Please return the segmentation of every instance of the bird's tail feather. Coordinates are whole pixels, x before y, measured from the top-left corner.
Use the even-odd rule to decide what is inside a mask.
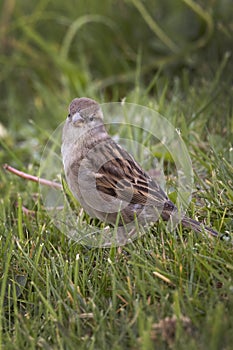
[[[220,234],[216,231],[211,228],[205,226],[201,224],[197,221],[187,217],[184,217],[181,222],[184,227],[189,228],[193,230],[198,233],[201,233],[205,231],[209,234],[213,236],[218,237]]]

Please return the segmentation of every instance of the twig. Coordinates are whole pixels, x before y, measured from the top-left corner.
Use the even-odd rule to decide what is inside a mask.
[[[18,170],[13,167],[9,166],[8,164],[4,164],[3,168],[8,171],[20,177],[30,181],[36,182],[40,184],[55,188],[62,189],[62,185],[53,181],[50,181],[43,178],[40,178]]]
[[[36,213],[34,210],[31,210],[22,205],[22,206],[21,208],[23,213],[27,216],[31,216],[35,217]],[[18,203],[16,203],[16,207],[18,207]]]

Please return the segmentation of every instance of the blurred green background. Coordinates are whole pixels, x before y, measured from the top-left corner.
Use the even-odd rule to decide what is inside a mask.
[[[105,0],[101,1],[85,0],[67,2],[51,0],[30,1],[2,0],[0,4],[0,120],[6,126],[11,125],[17,129],[30,118],[49,128],[55,126],[64,116],[64,110],[71,99],[77,96],[87,96],[96,98],[100,101],[118,101],[125,97],[136,102],[143,102],[135,92],[136,88],[146,91],[154,102],[159,99],[159,95],[166,84],[170,84],[165,96],[169,103],[175,82],[180,81],[179,92],[187,94],[190,81],[198,80],[201,89],[206,82],[216,79],[216,72],[223,63],[225,55],[232,49],[233,17],[232,0],[209,0],[203,1],[181,0],[148,1],[132,0]],[[228,65],[221,74],[213,91],[209,91],[214,97],[221,89],[227,96],[232,75],[232,67],[228,56]]]

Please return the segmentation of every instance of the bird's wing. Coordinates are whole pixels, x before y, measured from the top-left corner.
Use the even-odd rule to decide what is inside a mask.
[[[95,174],[97,190],[111,196],[127,202],[133,204],[152,205],[158,208],[163,207],[165,203],[169,201],[165,193],[157,183],[147,174],[127,151],[122,148],[111,139],[104,147],[107,155],[110,149],[111,151],[111,160],[107,160],[99,169]]]

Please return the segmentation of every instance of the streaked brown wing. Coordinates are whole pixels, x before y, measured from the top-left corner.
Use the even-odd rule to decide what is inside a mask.
[[[128,152],[123,149],[112,140],[105,144],[103,152],[106,151],[106,157],[111,151],[111,160],[109,160],[101,167],[96,175],[96,182],[97,190],[104,193],[124,201],[127,201],[132,204],[152,205],[161,208],[168,199],[166,195],[159,185],[146,173]]]

